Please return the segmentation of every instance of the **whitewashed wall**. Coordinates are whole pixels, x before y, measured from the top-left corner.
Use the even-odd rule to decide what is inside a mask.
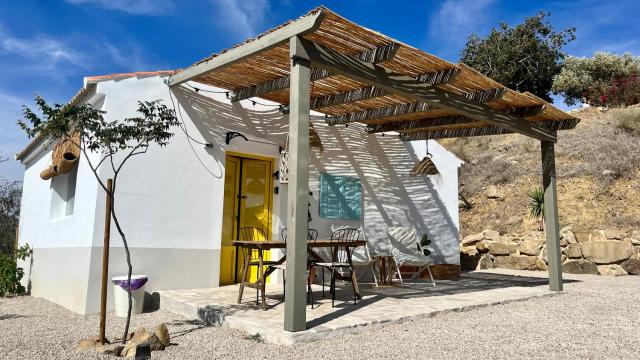
[[[190,141],[177,127],[169,145],[163,148],[154,146],[145,154],[131,159],[121,173],[116,191],[116,211],[129,241],[135,273],[149,275],[148,292],[163,289],[209,287],[218,285],[223,196],[225,152],[230,150],[272,157],[279,160],[278,144],[285,144],[288,120],[276,107],[254,105],[249,101],[231,103],[223,94],[197,93],[185,87],[172,90],[175,103],[191,137],[214,145],[211,149]],[[364,222],[368,238],[375,242],[377,250],[384,253],[386,241],[385,226],[411,224],[434,239],[434,256],[437,262],[458,263],[457,171],[460,161],[435,143],[429,148],[442,175],[429,178],[411,177],[407,174],[424,152],[424,143],[403,143],[393,136],[367,135],[361,126],[329,127],[324,124],[324,117],[317,114],[312,119],[325,147],[324,153],[312,150],[310,176],[312,227],[317,228],[323,236],[329,236],[329,226],[340,221],[320,218],[318,214],[318,192],[319,172],[325,171],[337,175],[359,176],[362,180]],[[59,223],[49,224],[41,202],[51,196],[48,183],[39,179],[38,174],[46,164],[50,155],[46,154],[26,167],[21,242],[28,242],[36,248],[32,273],[34,295],[45,297],[83,314],[98,311],[103,232],[104,194],[81,161],[76,194],[76,210],[72,216]],[[104,108],[108,120],[135,116],[139,100],[159,100],[172,107],[169,90],[161,76],[104,81],[97,84],[97,92],[104,95]],[[121,240],[112,224],[110,276],[125,275],[126,267]],[[281,193],[274,195],[273,238],[278,238],[283,221],[288,186],[276,183]],[[50,271],[58,265],[52,261],[54,252],[47,260],[39,259],[38,249],[64,248],[59,255],[79,253],[58,272]],[[78,279],[73,290],[58,291],[56,285],[72,278],[62,274],[73,273]],[[235,138],[228,147],[224,137],[228,131],[238,131],[256,142]],[[99,174],[105,179],[112,175],[106,167]],[[216,89],[198,84],[201,89]]]

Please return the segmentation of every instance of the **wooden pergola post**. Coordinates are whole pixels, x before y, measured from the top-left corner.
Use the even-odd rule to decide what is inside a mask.
[[[549,279],[550,291],[562,291],[563,287],[561,261],[561,255],[558,212],[557,201],[556,176],[554,146],[553,142],[542,141],[541,145],[544,199],[544,216],[545,230],[547,242],[547,248]]]
[[[307,264],[307,212],[308,190],[309,140],[310,101],[310,64],[305,55],[298,36],[290,37],[290,54],[291,58],[290,85],[289,142],[290,149],[289,156],[289,178],[287,206],[287,226],[288,230],[286,254],[286,278],[284,324],[284,329],[288,331],[301,331],[306,329],[306,295],[305,276]]]

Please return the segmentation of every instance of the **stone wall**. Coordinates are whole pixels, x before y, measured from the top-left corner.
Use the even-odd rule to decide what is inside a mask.
[[[561,229],[562,267],[564,273],[610,275],[614,276],[625,275],[640,275],[640,231],[626,232],[615,230],[572,231],[570,227]],[[460,248],[462,270],[501,268],[521,270],[534,270],[547,271],[547,252],[545,233],[533,231],[523,236],[513,235],[500,235],[497,231],[485,230],[483,232],[467,236],[461,241]]]

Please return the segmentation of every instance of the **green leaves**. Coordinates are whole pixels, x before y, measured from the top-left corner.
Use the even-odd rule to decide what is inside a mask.
[[[544,190],[541,188],[532,189],[528,194],[530,200],[529,203],[530,215],[535,218],[538,219],[542,217],[544,212]]]
[[[548,101],[553,79],[561,70],[565,54],[562,51],[562,47],[575,38],[575,28],[570,28],[557,32],[545,19],[549,14],[543,12],[528,18],[521,24],[511,27],[505,23],[501,23],[499,29],[494,28],[486,38],[482,38],[475,34],[470,35],[465,48],[461,54],[461,62],[466,64],[512,89],[520,91],[528,91]]]

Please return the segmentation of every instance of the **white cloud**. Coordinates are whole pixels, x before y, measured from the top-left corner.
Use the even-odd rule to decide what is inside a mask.
[[[257,35],[262,30],[261,28],[264,24],[266,16],[269,10],[269,2],[266,0],[212,0],[216,9],[215,20],[218,26],[223,28],[237,40],[243,40]]]
[[[487,9],[495,0],[446,0],[442,5],[438,11],[431,17],[430,26],[430,31],[433,38],[440,38],[458,44],[463,43],[471,33],[480,31],[485,29],[491,12]]]
[[[14,36],[3,29],[0,24],[0,56],[22,59],[20,64],[31,66],[35,71],[49,70],[47,71],[55,70],[60,64],[71,64],[81,67],[86,67],[85,56],[82,52],[76,50],[59,40],[41,35],[29,38],[22,38]],[[24,64],[25,60],[29,64]]]
[[[144,15],[157,16],[170,14],[173,10],[173,4],[171,0],[65,0],[68,2],[75,5],[92,4],[107,9],[120,11],[135,15]]]

